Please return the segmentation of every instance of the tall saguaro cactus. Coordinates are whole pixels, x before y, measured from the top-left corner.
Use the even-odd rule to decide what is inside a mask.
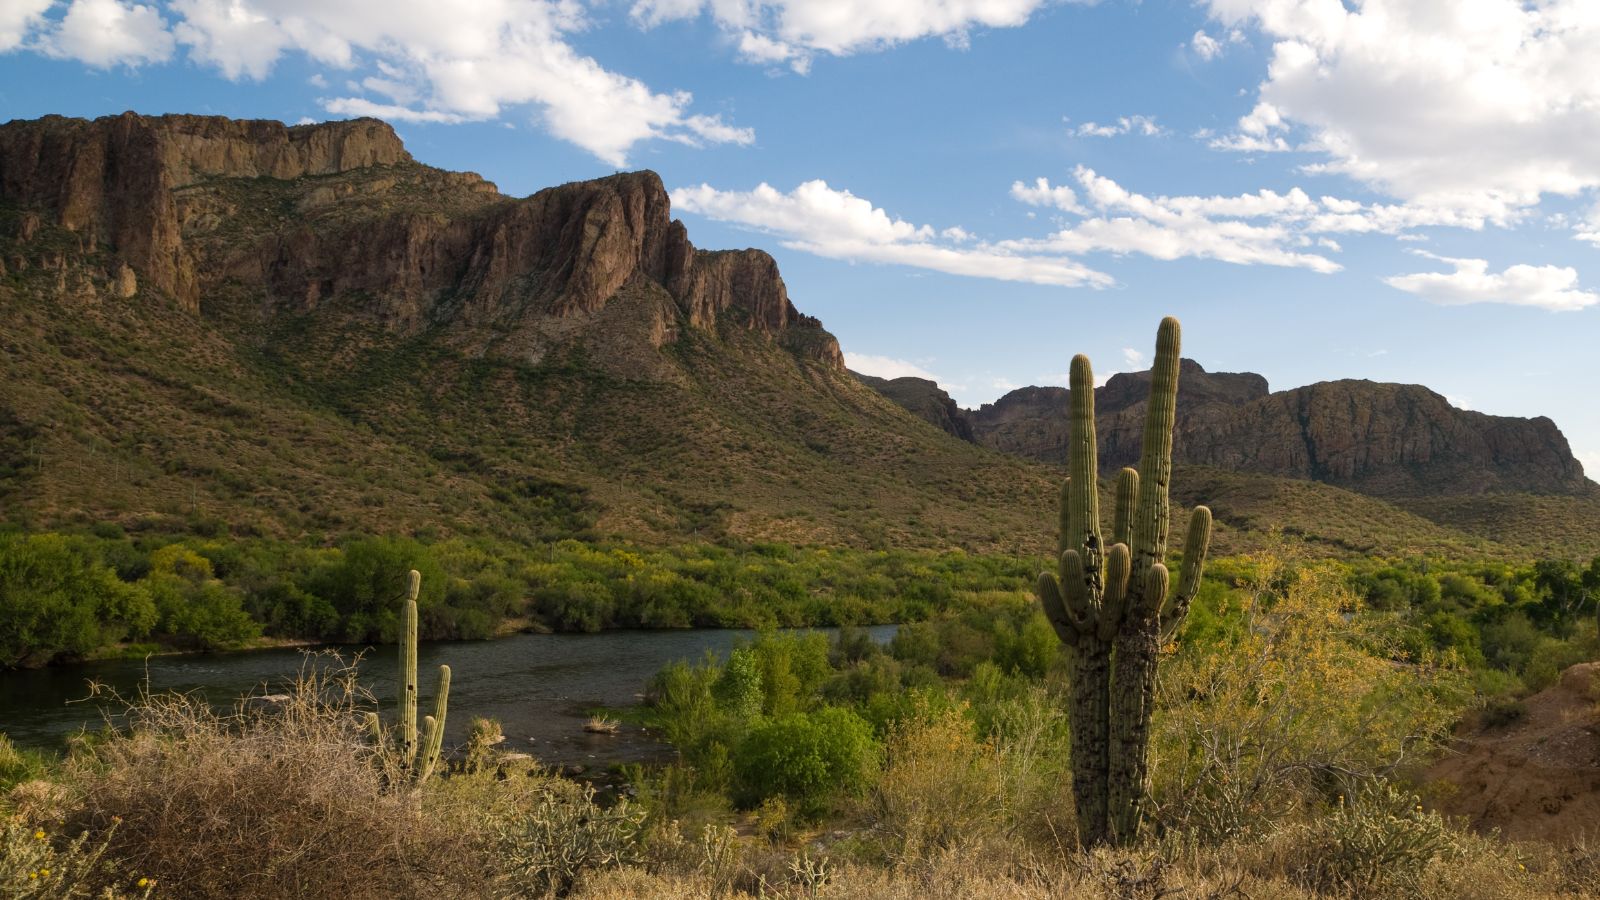
[[[418,683],[418,598],[420,591],[420,572],[411,569],[408,576],[407,598],[403,610],[403,631],[400,650],[402,687],[400,720],[395,748],[399,768],[413,783],[420,784],[428,779],[436,767],[441,753],[451,675],[450,666],[439,666],[439,684],[435,696],[435,714],[424,718],[420,744],[417,723]],[[387,751],[391,749],[377,713],[369,712],[366,717],[368,726],[379,746]]]
[[[1062,489],[1057,571],[1041,573],[1037,589],[1048,618],[1072,653],[1071,726],[1073,786],[1080,842],[1086,846],[1108,842],[1127,843],[1137,836],[1148,793],[1148,741],[1156,672],[1161,644],[1178,629],[1198,588],[1210,537],[1211,513],[1204,506],[1194,508],[1185,545],[1182,576],[1176,592],[1171,591],[1165,560],[1170,517],[1169,490],[1181,333],[1176,319],[1167,317],[1160,326],[1139,470],[1125,468],[1118,474],[1111,546],[1107,550],[1100,532],[1093,373],[1087,356],[1075,356],[1071,365],[1069,477]]]

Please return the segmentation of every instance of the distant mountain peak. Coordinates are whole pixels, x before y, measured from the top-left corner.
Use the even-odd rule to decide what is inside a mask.
[[[1316,480],[1384,497],[1402,497],[1520,491],[1571,495],[1592,490],[1561,431],[1547,418],[1496,417],[1453,407],[1443,396],[1423,386],[1343,379],[1272,393],[1264,377],[1253,373],[1209,373],[1196,361],[1183,359],[1173,460],[1235,471]],[[1011,391],[994,402],[950,416],[930,417],[924,407],[903,403],[903,394],[879,390],[950,433],[964,429],[976,443],[1007,453],[1058,465],[1067,462],[1069,390],[1061,386],[1028,386]],[[1114,374],[1096,392],[1100,463],[1106,472],[1137,463],[1150,375],[1148,371]]]

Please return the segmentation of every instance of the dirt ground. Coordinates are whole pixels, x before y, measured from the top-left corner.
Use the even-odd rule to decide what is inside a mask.
[[[1541,840],[1565,846],[1600,841],[1600,675],[1600,661],[1569,667],[1556,684],[1526,699],[1526,716],[1506,727],[1482,729],[1461,737],[1452,752],[1428,769],[1426,778],[1440,789],[1436,807],[1447,815],[1462,817],[1480,831],[1498,830],[1503,837],[1513,840]]]

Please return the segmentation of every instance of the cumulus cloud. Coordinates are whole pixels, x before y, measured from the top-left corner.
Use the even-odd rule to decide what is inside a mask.
[[[635,0],[630,11],[635,21],[648,28],[665,22],[709,15],[719,27],[736,38],[740,59],[766,64],[783,62],[804,74],[816,53],[844,56],[937,36],[953,46],[964,47],[974,29],[1020,27],[1049,0],[876,0],[870,3],[859,0]]]
[[[1130,190],[1110,178],[1079,165],[1073,174],[1079,188],[1051,184],[1047,178],[1013,182],[1009,194],[1020,202],[1081,217],[1075,221],[1063,217],[1061,229],[1047,238],[1001,242],[1000,246],[1021,252],[1079,255],[1092,252],[1135,253],[1159,259],[1208,258],[1238,264],[1259,264],[1305,268],[1329,274],[1342,268],[1327,254],[1343,252],[1337,234],[1381,234],[1416,240],[1413,229],[1440,225],[1480,231],[1489,221],[1486,215],[1467,210],[1402,203],[1369,203],[1325,195],[1314,197],[1297,186],[1283,192],[1267,189],[1236,195],[1147,196]]]
[[[886,379],[905,377],[915,377],[937,382],[937,376],[912,362],[886,356],[866,354],[844,351],[844,357],[847,368],[858,373]]]
[[[1577,271],[1571,268],[1550,265],[1536,266],[1521,264],[1511,266],[1499,273],[1490,272],[1487,260],[1444,257],[1414,250],[1418,255],[1450,265],[1454,270],[1448,273],[1430,272],[1392,276],[1384,279],[1385,283],[1439,305],[1458,305],[1490,303],[1537,307],[1555,311],[1574,311],[1600,303],[1600,294],[1579,289]]]
[[[61,20],[41,36],[41,46],[46,54],[57,58],[74,59],[99,68],[107,68],[117,65],[137,65],[164,61],[172,55],[175,43],[160,12],[153,6],[118,2],[118,0],[72,0]]]
[[[53,0],[8,0],[0,5],[0,53],[16,48],[42,20],[45,12],[52,6]]]
[[[1208,0],[1211,15],[1226,26],[1253,27],[1274,41],[1270,67],[1258,88],[1259,103],[1218,146],[1241,150],[1304,149],[1322,157],[1310,170],[1346,174],[1411,205],[1444,209],[1505,225],[1546,195],[1570,196],[1600,187],[1600,76],[1600,17],[1592,0],[1374,0],[1354,4],[1312,0]],[[1298,145],[1285,135],[1293,128],[1307,139]]]
[[[751,191],[722,191],[705,184],[673,190],[671,198],[676,208],[777,236],[786,247],[833,259],[903,265],[950,274],[1047,285],[1104,287],[1113,283],[1110,277],[1060,255],[1020,251],[974,240],[963,230],[957,237],[900,219],[846,190],[836,190],[823,181],[813,179],[785,193],[763,182]]]
[[[1082,213],[1083,209],[1074,190],[1070,186],[1062,185],[1052,186],[1046,178],[1039,176],[1031,186],[1017,180],[1011,185],[1010,194],[1014,199],[1032,206],[1049,207],[1067,212]]]
[[[1109,124],[1101,124],[1093,122],[1086,122],[1074,129],[1073,133],[1079,136],[1098,137],[1110,137],[1135,133],[1146,136],[1158,136],[1167,132],[1152,117],[1143,115],[1118,117],[1116,122]]]
[[[1306,223],[1321,206],[1298,188],[1282,195],[1269,190],[1236,196],[1204,196],[1152,197],[1135,193],[1081,165],[1074,172],[1085,198],[1083,206],[1050,205],[1084,217],[1043,238],[1006,241],[999,246],[1017,252],[1081,255],[1089,252],[1135,253],[1158,259],[1206,258],[1243,265],[1258,264],[1305,268],[1324,273],[1339,271],[1340,265],[1322,254],[1307,250],[1314,242],[1304,232]],[[1031,187],[1018,182],[1012,186],[1012,197],[1041,206],[1059,196],[1077,204],[1075,193],[1040,178]]]
[[[59,22],[40,18],[50,5],[42,0],[8,0],[0,5],[0,51],[26,45],[31,28],[41,51],[99,66],[156,62],[170,58],[176,46],[185,46],[190,60],[216,68],[229,79],[263,79],[286,53],[302,53],[323,66],[353,71],[348,94],[321,100],[327,112],[344,115],[377,115],[404,122],[453,122],[496,119],[521,109],[533,113],[552,134],[580,146],[611,165],[624,166],[631,150],[644,141],[663,139],[694,145],[754,142],[754,131],[692,109],[693,97],[685,91],[657,92],[639,80],[615,72],[573,48],[570,36],[591,26],[585,6],[576,0],[465,0],[457,4],[425,0],[171,0],[166,9],[171,25],[155,6],[115,0],[72,0]]]

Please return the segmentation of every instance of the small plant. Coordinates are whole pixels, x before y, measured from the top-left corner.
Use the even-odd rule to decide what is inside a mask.
[[[589,733],[606,734],[617,734],[620,729],[620,722],[603,715],[590,716],[584,726],[584,730]]]
[[[475,716],[470,725],[465,752],[465,767],[468,772],[479,772],[487,765],[494,746],[506,741],[499,720]]]
[[[1311,889],[1366,897],[1386,893],[1415,897],[1427,869],[1434,861],[1458,855],[1457,840],[1439,814],[1425,811],[1417,797],[1384,782],[1363,787],[1350,798],[1340,795],[1331,809],[1311,820],[1286,827],[1278,837],[1284,849],[1283,869],[1290,878]]]
[[[0,895],[13,900],[67,900],[71,898],[106,898],[110,900],[150,897],[157,886],[154,879],[138,876],[128,877],[119,872],[107,857],[107,850],[119,823],[113,822],[99,840],[91,841],[91,833],[86,829],[70,840],[63,840],[19,818],[9,818],[0,823]]]
[[[640,842],[645,816],[623,799],[609,809],[594,803],[594,787],[551,778],[532,805],[494,823],[494,848],[507,895],[515,897],[544,897],[552,893],[563,894],[571,890],[579,877],[586,871],[637,864],[644,860]]]

